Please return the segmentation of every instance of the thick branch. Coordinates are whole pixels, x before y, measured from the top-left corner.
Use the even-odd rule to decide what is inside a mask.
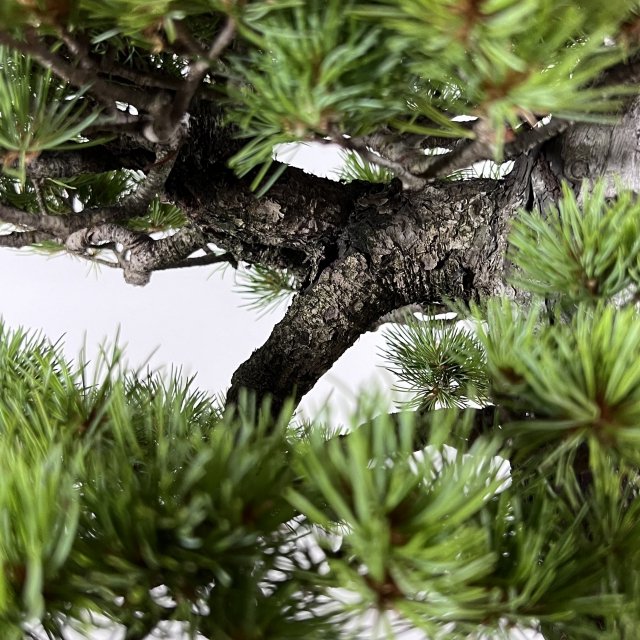
[[[234,374],[228,398],[234,402],[241,387],[247,387],[263,395],[267,393],[273,395],[274,411],[278,410],[287,397],[293,394],[298,399],[310,390],[318,379],[335,361],[375,320],[395,306],[395,296],[375,276],[368,266],[365,256],[360,253],[355,253],[338,261],[324,272],[315,284],[296,298],[265,344],[252,355]]]
[[[503,292],[504,252],[509,222],[518,206],[523,204],[528,183],[528,170],[526,165],[518,168],[518,177],[503,181],[480,180],[465,182],[447,182],[416,193],[394,192],[392,187],[356,202],[348,226],[340,239],[338,257],[322,271],[314,283],[296,298],[265,344],[252,355],[234,374],[229,399],[234,401],[241,387],[252,389],[260,395],[272,394],[277,408],[290,394],[299,400],[355,340],[385,314],[400,306],[417,302],[432,304],[448,299],[471,299]]]
[[[32,179],[57,178],[65,178],[79,175],[125,169],[142,169],[148,162],[146,152],[138,152],[132,157],[117,157],[106,148],[99,145],[99,147],[82,147],[73,151],[44,151],[38,157],[31,160],[27,166],[27,173]]]

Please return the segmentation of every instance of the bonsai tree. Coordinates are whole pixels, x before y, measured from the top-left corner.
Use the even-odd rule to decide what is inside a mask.
[[[283,291],[296,292],[283,320],[236,373],[223,403],[174,378],[142,377],[121,368],[116,350],[97,367],[68,363],[48,341],[4,328],[0,335],[0,626],[3,638],[64,637],[69,628],[118,623],[132,640],[166,628],[217,639],[332,637],[360,633],[363,618],[374,615],[377,632],[391,637],[411,627],[431,638],[507,637],[514,626],[538,630],[547,638],[634,638],[639,625],[638,418],[640,404],[639,233],[637,154],[638,19],[635,2],[512,0],[231,1],[225,0],[7,0],[0,8],[0,215],[3,247],[64,251],[122,272],[127,283],[144,286],[156,270],[222,263],[252,265],[253,285],[267,303]],[[400,321],[388,331],[388,366],[395,368],[413,397],[398,414],[377,415],[376,402],[365,398],[347,433],[295,419],[295,404],[358,336],[388,319]],[[338,144],[347,154],[347,169],[341,181],[327,181],[275,161],[282,144],[307,141]]]

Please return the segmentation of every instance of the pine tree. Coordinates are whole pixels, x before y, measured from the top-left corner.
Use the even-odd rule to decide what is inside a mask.
[[[246,288],[265,307],[293,293],[291,305],[267,341],[236,372],[224,401],[196,391],[188,381],[127,372],[116,349],[95,366],[66,362],[57,344],[0,326],[0,638],[62,638],[73,626],[88,638],[97,625],[121,625],[128,639],[145,638],[170,623],[192,637],[238,640],[388,636],[413,628],[429,638],[506,638],[515,627],[539,630],[546,639],[636,639],[640,628],[640,369],[640,214],[637,154],[640,6],[633,0],[6,0],[0,6],[0,221],[0,246],[68,252],[102,266],[121,269],[128,284],[145,285],[155,270],[217,264],[252,265]],[[301,423],[294,414],[297,402],[359,335],[391,319],[386,357],[411,397],[398,413],[380,415],[376,400],[363,398],[346,434],[331,425]],[[323,180],[275,161],[279,145],[312,140],[342,146],[347,167],[340,181]]]

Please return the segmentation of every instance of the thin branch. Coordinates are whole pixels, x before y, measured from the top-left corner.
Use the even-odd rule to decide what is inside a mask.
[[[183,53],[185,52],[189,55],[196,57],[196,58],[201,56],[206,52],[206,48],[194,38],[190,31],[186,28],[183,21],[177,21],[174,23],[174,27],[176,34],[176,40],[184,49]],[[177,50],[176,53],[180,53]]]
[[[228,263],[236,270],[239,264],[231,252],[226,252],[222,254],[208,254],[204,256],[199,256],[191,258],[178,262],[157,267],[155,270],[165,270],[177,268],[183,268],[197,266],[205,266],[222,263]]]
[[[0,246],[10,248],[20,248],[31,245],[41,243],[48,240],[55,240],[50,233],[39,231],[28,231],[24,232],[13,232],[0,235]]]
[[[146,234],[139,232],[130,230],[115,224],[105,223],[88,228],[84,228],[70,234],[65,241],[65,247],[73,253],[82,254],[87,248],[100,249],[105,245],[110,245],[114,243],[122,245],[126,249],[132,250],[135,246],[150,246],[154,242],[151,237]]]
[[[518,135],[515,140],[505,145],[504,154],[504,160],[511,160],[522,154],[527,152],[556,136],[562,133],[573,124],[571,121],[554,118],[546,125],[534,128],[523,132]]]
[[[40,214],[30,213],[0,204],[0,220],[7,223],[20,227],[25,227],[32,230],[43,232],[59,237],[63,237],[67,235],[71,226],[70,221],[70,217],[64,216],[55,216],[47,214]]]
[[[477,162],[491,159],[493,155],[492,134],[485,121],[478,121],[476,128],[476,139],[462,144],[451,152],[440,156],[432,157],[433,161],[427,170],[419,176],[429,180],[450,175],[456,171],[470,166]],[[503,161],[514,159],[565,131],[571,124],[571,122],[553,118],[549,124],[522,132],[512,141],[506,144],[503,151]]]
[[[333,139],[334,142],[346,149],[357,151],[366,161],[388,169],[393,172],[396,177],[400,179],[405,189],[419,191],[426,185],[427,181],[420,177],[413,175],[404,165],[377,154],[370,150],[362,139],[351,139],[336,135]]]
[[[123,200],[120,206],[133,214],[142,215],[146,212],[153,198],[161,192],[177,158],[179,150],[186,136],[187,128],[182,126],[175,134],[169,144],[158,148],[156,152],[156,160],[149,168],[145,179],[134,192]]]
[[[392,160],[400,162],[413,173],[420,173],[420,171],[410,167],[412,160],[416,162],[424,161],[425,156],[424,150],[437,148],[452,149],[468,138],[463,136],[455,137],[393,132],[386,128],[378,132],[360,138],[365,145],[380,154]],[[476,120],[472,121],[456,122],[457,127],[471,132]],[[436,126],[434,122],[429,124]]]
[[[438,156],[433,157],[433,161],[420,177],[427,180],[450,175],[456,171],[470,166],[479,161],[491,157],[493,153],[492,140],[493,136],[489,124],[483,120],[477,120],[474,127],[475,139],[464,142],[451,152]]]
[[[64,43],[71,54],[77,58],[81,66],[87,68],[95,66],[90,58],[90,51],[89,44],[87,40],[79,37],[78,33],[72,33],[62,25],[58,23],[55,26],[58,36]]]
[[[381,133],[347,140],[346,144],[355,149],[370,162],[388,168],[401,179],[407,188],[412,188],[411,183],[412,178],[407,179],[407,174],[418,180],[429,180],[450,175],[456,171],[470,166],[479,161],[491,159],[493,152],[491,133],[481,121],[475,121],[473,125],[477,139],[471,140],[462,138],[450,139],[412,135],[406,136]],[[504,161],[513,159],[563,132],[570,126],[572,122],[553,118],[549,124],[522,132],[512,141],[505,145],[503,155]],[[453,149],[449,152],[436,155],[426,155],[423,150],[426,147],[448,147]],[[416,186],[420,189],[420,182],[416,182]],[[372,153],[371,149],[378,153]]]
[[[157,103],[156,97],[147,93],[130,87],[109,83],[97,77],[95,73],[91,70],[75,67],[48,49],[35,35],[33,31],[29,29],[26,33],[26,41],[18,40],[6,32],[0,31],[0,43],[24,54],[29,55],[64,81],[79,88],[88,87],[88,92],[93,95],[110,108],[114,108],[114,102],[119,101],[135,105],[140,109],[151,110]]]
[[[184,80],[168,76],[142,72],[124,67],[113,63],[105,59],[101,59],[100,64],[99,75],[106,74],[110,80],[115,77],[134,83],[137,87],[162,89],[174,91],[180,91],[184,84]]]
[[[157,117],[153,125],[153,132],[160,142],[171,137],[188,110],[190,104],[211,66],[221,55],[234,38],[236,26],[233,18],[229,17],[224,27],[217,36],[207,54],[203,58],[201,50],[194,61],[188,67],[187,80],[177,92],[165,117]]]

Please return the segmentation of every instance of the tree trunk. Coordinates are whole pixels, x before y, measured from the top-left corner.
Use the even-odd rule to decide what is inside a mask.
[[[591,182],[602,176],[607,180],[609,197],[614,197],[620,187],[640,191],[639,161],[640,99],[630,103],[618,125],[581,124],[570,127],[561,136],[521,157],[510,174],[503,180],[440,181],[418,192],[399,191],[393,185],[377,193],[354,194],[346,227],[337,237],[338,253],[335,262],[328,264],[309,288],[299,294],[268,340],[234,373],[229,398],[234,399],[242,386],[275,396],[277,406],[291,393],[299,400],[362,333],[367,332],[378,317],[400,306],[413,303],[434,304],[450,299],[468,300],[503,293],[513,296],[518,294],[505,283],[508,267],[504,260],[509,224],[520,208],[544,207],[559,200],[561,180],[568,180],[577,190],[585,179]]]

